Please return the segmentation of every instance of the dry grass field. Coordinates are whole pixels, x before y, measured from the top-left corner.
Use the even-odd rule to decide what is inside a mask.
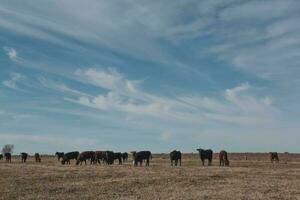
[[[130,162],[120,165],[115,164],[111,166],[99,165],[89,165],[75,166],[74,162],[69,166],[63,166],[52,156],[42,157],[42,163],[35,163],[33,157],[29,157],[27,163],[21,163],[19,157],[13,157],[12,163],[6,163],[2,159],[0,162],[0,199],[8,200],[9,199],[266,199],[292,199],[290,200],[300,199],[300,155],[294,154],[290,154],[288,160],[284,155],[280,154],[281,161],[277,164],[270,164],[268,154],[248,154],[248,160],[245,160],[244,154],[229,154],[231,167],[218,167],[217,155],[214,155],[213,167],[202,167],[197,154],[183,154],[183,166],[179,167],[171,167],[169,163],[168,155],[161,154],[155,155],[149,167],[133,167]]]

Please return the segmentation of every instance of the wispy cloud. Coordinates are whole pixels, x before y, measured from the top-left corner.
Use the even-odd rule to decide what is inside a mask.
[[[17,88],[17,83],[25,78],[25,76],[21,74],[17,73],[11,73],[10,75],[10,79],[8,80],[3,81],[2,84],[9,88],[13,89],[17,89],[18,87]]]
[[[9,58],[9,59],[14,60],[18,59],[17,58],[17,53],[16,49],[8,47],[4,47],[4,49],[6,53]]]

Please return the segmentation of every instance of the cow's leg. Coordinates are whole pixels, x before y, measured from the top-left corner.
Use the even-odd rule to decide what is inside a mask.
[[[204,159],[201,159],[202,162],[202,166],[204,166]]]

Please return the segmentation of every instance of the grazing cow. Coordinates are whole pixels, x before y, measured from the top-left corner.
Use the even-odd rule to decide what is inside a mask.
[[[64,154],[64,152],[56,152],[55,155],[57,156],[58,160],[59,162],[61,157],[63,160]]]
[[[79,152],[78,151],[74,151],[74,152],[65,153],[61,162],[64,166],[65,162],[66,164],[70,164],[70,160],[75,159],[76,161],[79,155]]]
[[[102,161],[104,162],[106,157],[106,152],[104,151],[96,151],[95,154],[95,158],[94,163],[96,164],[97,163],[101,164],[101,160]]]
[[[6,162],[11,162],[11,156],[12,158],[11,153],[5,153],[4,156],[6,160]]]
[[[270,159],[273,164],[273,161],[279,162],[279,160],[278,153],[276,152],[272,152],[268,153],[270,154]]]
[[[123,161],[124,162],[128,160],[128,154],[129,153],[126,152],[122,153],[122,157]]]
[[[117,152],[115,153],[114,154],[114,160],[116,160],[116,158],[119,162],[119,164],[122,164],[122,157],[123,159],[122,154],[121,152]]]
[[[170,153],[171,166],[173,166],[173,161],[175,161],[175,166],[179,165],[178,164],[178,160],[179,162],[180,167],[181,165],[181,159],[182,155],[180,151],[177,151],[175,150],[171,152]]]
[[[197,150],[199,153],[200,158],[202,162],[203,167],[204,165],[205,159],[208,159],[208,166],[211,166],[213,155],[213,151],[211,149],[205,150],[201,149],[197,149]]]
[[[21,154],[21,158],[22,162],[24,162],[25,163],[27,159],[28,155],[27,153],[23,152]]]
[[[81,166],[83,161],[84,161],[86,166],[86,160],[90,160],[90,164],[94,163],[95,159],[95,152],[93,151],[83,151],[85,152],[81,152],[76,162],[76,166],[77,165],[80,163]]]
[[[110,165],[114,163],[115,157],[115,155],[113,151],[106,151],[105,153],[105,157],[104,162],[105,160],[106,164]]]
[[[0,154],[0,160],[2,160],[3,156],[4,155]]]
[[[35,153],[34,155],[35,159],[35,162],[41,162],[40,154],[39,153]]]
[[[221,150],[223,151],[220,151],[219,156],[219,166],[229,166],[229,162],[227,152],[225,150]]]
[[[146,159],[146,166],[149,166],[149,159],[152,159],[152,156],[150,151],[142,151],[138,152],[134,151],[132,153],[133,156],[133,160],[134,166],[138,166],[138,164],[139,162],[141,167],[144,159],[145,161]]]

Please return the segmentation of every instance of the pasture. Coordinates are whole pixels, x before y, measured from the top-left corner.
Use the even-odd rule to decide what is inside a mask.
[[[196,154],[183,154],[182,163],[182,167],[171,167],[168,154],[155,154],[152,159],[149,167],[132,167],[131,159],[122,165],[115,164],[110,166],[104,165],[88,165],[76,166],[73,160],[70,165],[61,165],[54,156],[41,156],[42,162],[36,164],[33,156],[29,156],[26,163],[21,163],[21,158],[18,156],[13,156],[12,163],[7,163],[3,160],[0,161],[0,199],[8,200],[9,199],[266,199],[292,199],[290,200],[300,199],[300,154],[291,154],[287,157],[283,154],[279,154],[280,162],[275,164],[270,163],[269,154],[248,154],[246,161],[245,154],[229,154],[230,167],[218,167],[218,155],[214,154],[213,166],[209,167],[202,167],[200,163],[199,156]]]

